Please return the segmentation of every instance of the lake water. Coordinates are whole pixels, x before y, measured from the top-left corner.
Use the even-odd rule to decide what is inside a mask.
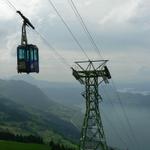
[[[109,105],[104,105],[101,110],[103,123],[104,125],[105,133],[107,138],[108,144],[113,146],[116,147],[127,150],[150,150],[150,109],[144,107],[124,106],[124,112],[121,108],[120,105],[115,104],[113,107]]]

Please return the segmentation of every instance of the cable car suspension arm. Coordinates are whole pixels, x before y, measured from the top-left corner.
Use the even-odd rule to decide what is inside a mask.
[[[28,26],[32,28],[34,31],[35,28],[31,23],[28,18],[27,18],[19,11],[16,12],[21,16],[23,20],[22,31],[21,44],[22,45],[27,45],[27,37],[26,30],[26,26]]]

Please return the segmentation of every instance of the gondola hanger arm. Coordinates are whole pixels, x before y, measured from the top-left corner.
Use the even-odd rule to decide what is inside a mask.
[[[17,13],[21,16],[24,21],[24,24],[28,26],[30,26],[34,31],[35,28],[31,23],[28,18],[23,15],[20,11],[17,11]]]

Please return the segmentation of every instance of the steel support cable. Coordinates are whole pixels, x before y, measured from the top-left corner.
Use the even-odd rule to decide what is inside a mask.
[[[107,121],[108,123],[109,121],[110,128],[111,126],[113,133],[114,131],[114,135],[117,135],[117,138],[118,136],[120,140],[124,146],[128,149],[127,144],[122,138],[116,129],[112,122],[108,117],[104,111],[102,110],[100,111],[103,113],[104,117]]]
[[[95,51],[96,49],[98,53],[102,58],[100,51],[95,42],[87,27],[83,19],[75,5],[73,1],[74,0],[68,0],[70,3],[70,5],[76,16],[79,20],[80,23],[88,37],[92,44],[95,48]],[[122,142],[126,145],[126,143],[120,138]]]
[[[85,56],[89,61],[90,59],[88,55],[87,55],[84,49],[81,45],[77,38],[76,38],[74,34],[71,30],[70,28],[61,15],[57,9],[54,4],[51,0],[48,0],[50,4],[54,10],[61,20],[63,24],[64,24],[66,28],[69,32],[72,37],[76,43],[82,51]]]
[[[101,57],[102,57],[100,51],[95,42],[87,27],[83,19],[78,10],[73,1],[74,0],[68,0],[72,9],[74,12],[76,16],[79,20],[79,21],[81,24],[81,25],[86,33],[89,39],[95,48],[98,52]],[[125,144],[124,140],[123,143]]]
[[[136,138],[131,124],[128,118],[126,111],[124,107],[120,96],[118,92],[117,93],[117,89],[113,80],[114,79],[111,79],[113,88],[114,88],[116,95],[118,99],[120,105],[124,114],[124,116],[128,125],[131,135],[136,146],[136,149],[138,150],[140,148],[142,150],[141,147],[140,143],[139,145]]]
[[[101,87],[103,90],[105,94],[104,93],[105,96],[109,101],[114,109],[114,110],[116,113],[118,117],[117,117],[119,120],[121,124],[122,122],[122,121],[118,115],[118,114],[112,101],[110,97],[104,88]],[[130,140],[130,137],[127,133],[127,136]],[[124,141],[123,143],[126,143],[127,146],[127,142]],[[124,125],[123,123],[122,125]]]
[[[44,38],[44,36],[40,34],[36,29],[35,31],[39,36],[47,45],[50,49],[52,49],[56,56],[58,56],[63,64],[70,68],[71,68],[71,66],[63,56],[59,54],[55,48],[48,42],[46,38]]]
[[[77,39],[74,35],[73,33],[67,24],[64,20],[62,16],[60,14],[57,9],[54,5],[51,0],[49,0],[50,3],[53,8],[57,14],[60,18],[61,20],[64,24],[72,36],[73,38],[81,49],[86,57],[89,59],[89,58],[85,52],[85,51],[82,47]],[[75,14],[78,15],[79,19],[80,17],[80,21],[85,31],[87,32],[88,36],[91,40],[91,41],[95,47],[99,52],[100,54],[100,52],[93,38],[89,32],[83,20],[83,19],[76,8],[76,7],[73,2],[72,0],[69,1],[71,2],[73,7],[71,7],[75,9],[73,9]],[[133,130],[132,129],[128,118],[127,115],[124,115],[127,117],[125,117],[127,121],[128,125],[129,126],[131,131],[133,132]],[[124,108],[123,107],[124,114],[126,114]],[[134,135],[133,133],[132,135]]]
[[[10,7],[16,11],[17,11],[16,7],[13,5],[13,3],[8,0],[4,0],[8,3],[9,7]]]
[[[118,117],[117,117],[120,123],[122,123],[122,124],[125,128],[124,122],[123,124],[122,121],[119,116],[117,111],[116,110],[116,109],[110,97],[104,88],[102,88],[105,94],[105,95],[110,102],[112,106],[113,107],[115,112]],[[128,132],[126,132],[126,134],[127,138],[133,142],[132,139],[132,138]],[[129,142],[125,142],[123,143],[127,143]]]
[[[102,59],[104,58],[102,56],[100,50],[97,45],[94,39],[88,29],[84,21],[82,16],[80,14],[74,2],[72,1],[74,0],[68,0],[69,3],[73,11],[80,23],[83,28],[83,29],[85,32],[91,43],[95,49],[95,50]]]

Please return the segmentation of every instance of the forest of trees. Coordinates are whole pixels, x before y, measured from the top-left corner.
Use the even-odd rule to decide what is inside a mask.
[[[26,135],[16,134],[16,135],[12,133],[4,131],[0,131],[0,140],[14,141],[27,143],[31,143],[44,144],[43,139],[42,137],[33,135],[28,135],[24,136]]]
[[[28,135],[14,134],[8,131],[0,131],[0,140],[13,141],[27,143],[32,143],[41,144],[45,144],[42,137],[33,135]],[[77,150],[73,148],[70,148],[64,145],[59,143],[55,143],[55,142],[51,140],[49,143],[49,145],[51,148],[51,150]]]

